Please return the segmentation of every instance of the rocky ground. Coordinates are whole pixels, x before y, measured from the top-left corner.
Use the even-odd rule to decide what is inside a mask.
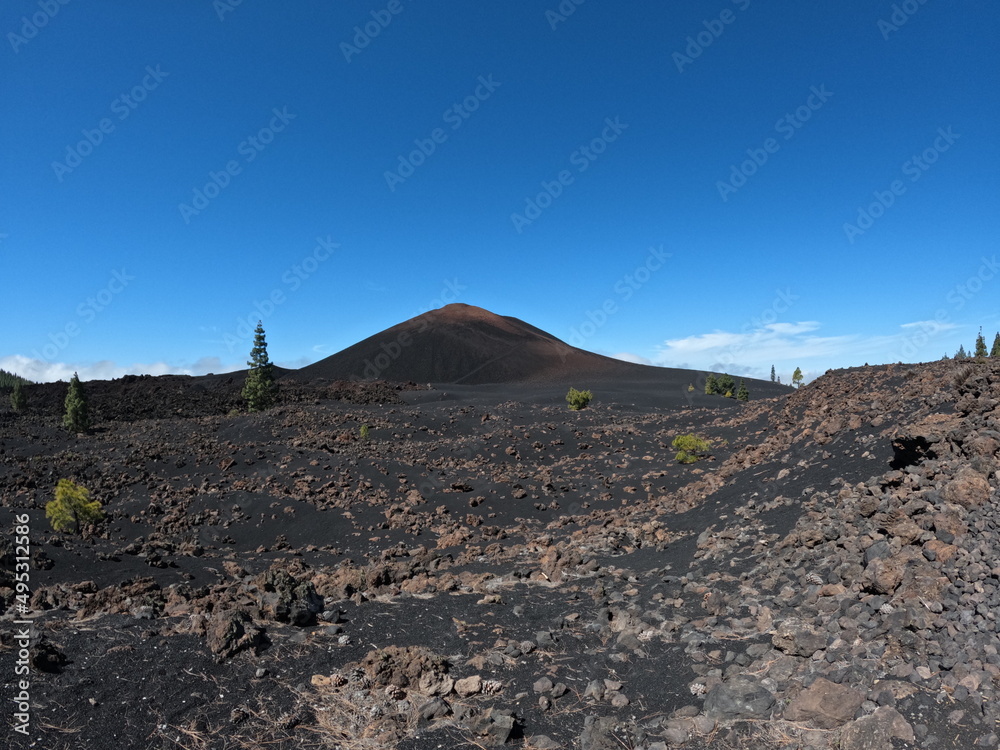
[[[28,514],[31,540],[31,724],[29,738],[10,732],[12,748],[411,748],[494,747],[660,750],[664,748],[996,748],[1000,713],[1000,496],[1000,366],[995,362],[940,363],[834,371],[790,395],[741,404],[719,397],[686,401],[651,392],[601,399],[579,413],[567,410],[560,387],[424,387],[320,382],[289,384],[282,405],[262,415],[237,414],[239,384],[229,379],[138,378],[93,385],[97,425],[89,435],[66,435],[58,417],[61,386],[29,386],[27,415],[0,406],[0,562],[0,678],[8,712],[15,694],[14,515]],[[105,505],[106,518],[76,536],[51,532],[43,509],[64,476],[84,486]],[[671,440],[690,431],[714,441],[710,457],[688,466],[674,462]]]

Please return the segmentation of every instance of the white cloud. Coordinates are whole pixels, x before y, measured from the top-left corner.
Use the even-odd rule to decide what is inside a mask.
[[[915,329],[930,334],[947,331],[959,328],[958,324],[942,322],[937,320],[927,320],[901,324],[901,328],[910,330]]]
[[[87,363],[48,362],[19,355],[0,357],[0,368],[9,371],[36,382],[45,382],[68,381],[76,372],[83,381],[116,379],[131,374],[148,374],[152,375],[175,374],[200,375],[211,373],[222,373],[240,369],[244,366],[237,364],[226,365],[217,357],[204,357],[189,365],[173,365],[167,362],[139,363],[123,366],[109,360]]]
[[[855,334],[824,336],[817,334],[822,325],[816,321],[777,323],[741,332],[717,331],[664,341],[658,348],[654,363],[678,368],[680,361],[690,368],[767,378],[772,364],[778,368],[779,374],[801,366],[807,377],[814,377],[831,368],[899,361],[918,361],[937,358],[931,351],[934,337],[958,326],[933,320],[901,324],[897,332],[885,334]]]
[[[620,352],[614,354],[608,355],[612,358],[627,362],[646,365],[653,365],[654,363],[648,358],[628,352]]]

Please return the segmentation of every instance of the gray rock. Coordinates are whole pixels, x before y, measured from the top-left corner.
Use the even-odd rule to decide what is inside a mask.
[[[883,750],[889,746],[891,738],[897,738],[907,742],[915,742],[914,729],[894,708],[881,707],[871,715],[859,719],[846,727],[842,733],[840,743],[841,750]]]
[[[425,721],[430,721],[447,716],[451,711],[449,704],[440,697],[436,697],[424,704],[418,709],[421,718]]]
[[[808,657],[817,651],[825,648],[827,644],[827,636],[796,620],[787,620],[781,623],[772,637],[772,643],[774,647],[786,653],[799,656]]]
[[[621,750],[622,744],[615,731],[618,723],[615,719],[590,715],[585,718],[583,731],[579,738],[580,750]]]
[[[547,692],[553,689],[554,685],[551,679],[547,677],[541,677],[533,683],[533,688],[534,692],[539,693]]]
[[[892,554],[891,548],[888,542],[884,540],[880,540],[869,546],[865,551],[864,555],[865,565],[870,564],[873,560],[889,558]]]
[[[708,694],[705,703],[705,714],[711,718],[721,720],[741,718],[766,718],[775,704],[775,697],[754,679],[746,676],[739,676],[726,683],[717,684]]]

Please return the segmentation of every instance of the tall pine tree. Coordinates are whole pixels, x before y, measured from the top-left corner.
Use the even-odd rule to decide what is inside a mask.
[[[792,385],[797,388],[801,386],[803,382],[804,377],[802,372],[800,368],[796,367],[792,377]]]
[[[749,392],[745,384],[744,380],[740,379],[739,385],[736,396],[737,400],[744,402],[748,401],[749,397]]]
[[[776,373],[774,365],[772,365],[770,374],[770,378],[771,382],[775,382],[776,380]]]
[[[18,380],[14,386],[11,396],[11,405],[15,411],[23,411],[27,405],[26,397],[23,391],[22,383]]]
[[[1000,332],[998,332],[995,337],[990,354],[991,357],[1000,357]]]
[[[981,326],[976,340],[975,347],[975,352],[974,356],[978,359],[983,359],[987,357],[988,352],[983,334],[982,333],[982,329]]]
[[[77,433],[86,432],[90,425],[88,407],[82,385],[76,372],[70,381],[65,401],[65,412],[63,420],[64,426],[69,430]]]
[[[262,322],[258,321],[254,337],[254,345],[250,353],[249,370],[242,392],[243,397],[246,401],[250,411],[254,412],[266,410],[276,402],[278,387],[274,377],[273,366],[268,357],[266,340]]]

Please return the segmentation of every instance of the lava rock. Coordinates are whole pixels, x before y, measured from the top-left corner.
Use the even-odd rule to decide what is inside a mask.
[[[766,718],[775,704],[775,696],[751,677],[740,675],[725,683],[721,683],[712,688],[706,697],[704,709],[706,715],[713,719],[724,720],[742,718]]]
[[[820,729],[833,729],[853,719],[855,714],[862,705],[864,698],[860,693],[844,685],[840,685],[820,677],[794,699],[784,712],[784,719],[796,722],[808,722]]]

